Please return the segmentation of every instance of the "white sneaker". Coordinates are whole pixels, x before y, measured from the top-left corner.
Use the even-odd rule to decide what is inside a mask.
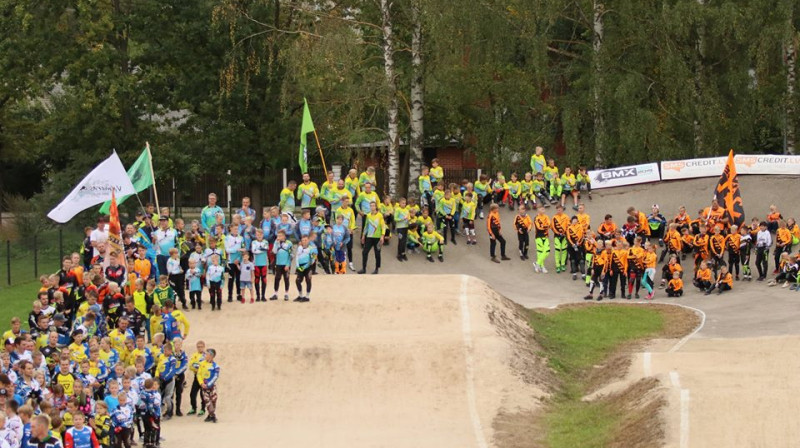
[[[782,288],[787,288],[789,286],[789,282],[788,281],[786,282],[782,285]]]
[[[543,266],[541,266],[541,272],[545,274],[549,273],[548,272],[547,269]]]
[[[479,219],[484,219],[484,213],[485,212],[481,211],[479,217],[481,218]]]
[[[540,268],[538,264],[534,262],[533,265],[534,270],[537,274],[538,273],[540,272]]]
[[[351,262],[350,261],[349,265],[348,265],[350,270],[353,271],[355,270],[354,264]]]

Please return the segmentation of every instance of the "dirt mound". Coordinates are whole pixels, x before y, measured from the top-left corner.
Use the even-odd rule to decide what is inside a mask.
[[[221,365],[219,423],[213,426],[193,417],[176,418],[164,425],[168,446],[215,447],[219,446],[342,447],[364,446],[387,447],[495,446],[495,419],[502,413],[533,413],[548,389],[548,376],[542,360],[538,360],[524,313],[513,303],[493,293],[483,281],[463,276],[382,276],[316,276],[312,301],[306,305],[280,301],[263,304],[224,304],[222,313],[188,313],[193,325],[189,347],[200,338],[218,350]]]

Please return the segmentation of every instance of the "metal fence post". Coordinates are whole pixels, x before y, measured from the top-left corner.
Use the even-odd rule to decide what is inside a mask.
[[[33,236],[34,268],[34,278],[38,278],[38,251],[37,240],[37,236],[35,233]]]
[[[7,283],[10,287],[11,283],[11,263],[10,240],[6,240],[6,251],[7,273]]]
[[[283,187],[281,188],[286,188],[288,183],[287,169],[285,168],[283,168],[282,173]]]
[[[59,229],[59,234],[58,232],[59,240],[59,263],[61,263],[61,259],[62,261],[64,257],[63,242],[63,230],[60,226]]]

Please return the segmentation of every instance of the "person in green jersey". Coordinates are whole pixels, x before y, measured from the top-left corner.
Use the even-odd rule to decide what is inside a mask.
[[[365,274],[368,262],[370,250],[374,250],[376,262],[375,269],[371,274],[378,274],[380,269],[381,261],[380,251],[384,241],[385,223],[382,215],[378,211],[378,207],[377,202],[370,202],[370,212],[365,217],[365,226],[362,232],[361,241],[363,246],[362,259],[362,268],[357,274]]]
[[[393,211],[395,228],[398,236],[397,251],[397,259],[400,261],[407,261],[406,251],[408,234],[409,220],[411,214],[407,204],[406,198],[401,197],[395,206]]]
[[[282,190],[280,194],[280,199],[279,206],[281,213],[288,213],[292,222],[297,222],[294,218],[295,206],[296,208],[294,192],[297,187],[297,182],[291,179],[288,183],[287,187]]]
[[[440,262],[443,262],[443,253],[442,246],[446,239],[440,234],[434,230],[434,226],[432,223],[428,223],[425,231],[421,236],[422,248],[426,255],[426,259],[430,262],[434,262],[433,257],[433,253],[437,253],[438,258]]]
[[[308,210],[313,214],[316,207],[316,200],[319,196],[320,192],[316,183],[311,181],[309,173],[304,173],[302,177],[303,181],[297,188],[296,193],[298,202],[300,200],[300,207],[304,210]]]

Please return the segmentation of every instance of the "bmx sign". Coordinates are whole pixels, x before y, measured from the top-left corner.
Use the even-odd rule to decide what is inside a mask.
[[[654,163],[644,164],[589,171],[593,189],[599,189],[653,182],[658,182],[660,179],[658,164]]]

